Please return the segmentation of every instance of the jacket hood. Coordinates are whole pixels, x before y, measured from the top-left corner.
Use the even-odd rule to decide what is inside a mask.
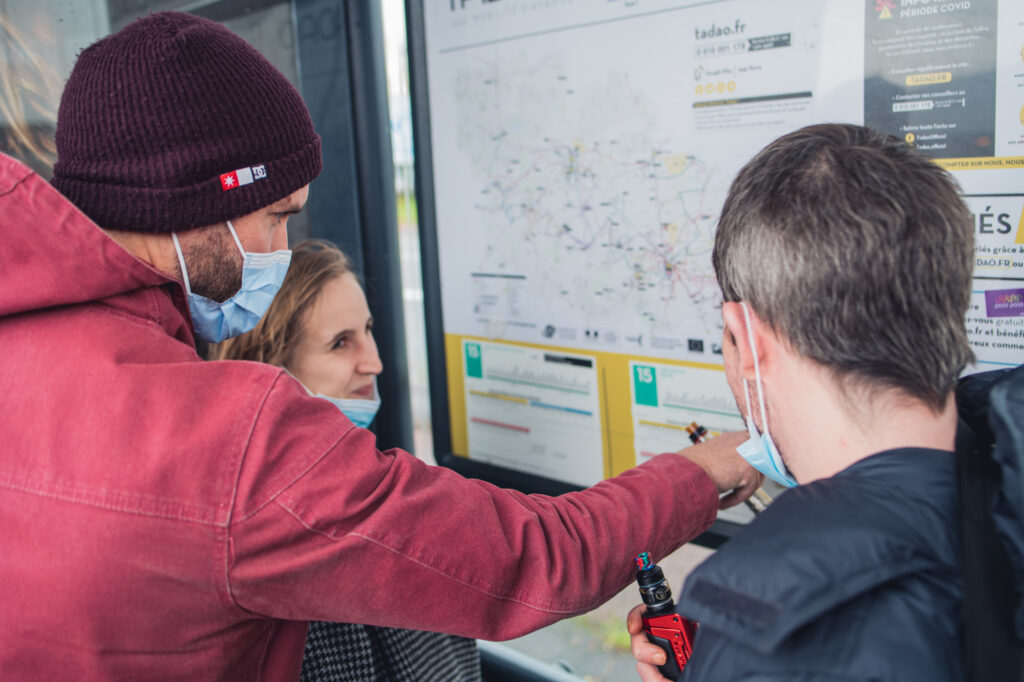
[[[0,243],[0,318],[21,313],[97,300],[140,289],[172,283],[176,281],[128,253],[44,179],[19,161],[0,153],[0,209],[2,236]]]
[[[1018,638],[1024,640],[1024,510],[1024,431],[1019,420],[1024,411],[1024,365],[1007,373],[1004,379],[992,389],[989,419],[995,438],[992,456],[1001,468],[1002,483],[994,503],[993,516],[995,525],[1012,565],[1017,592],[1017,606],[1015,616],[1015,627]]]
[[[983,451],[988,450],[997,470],[997,477],[991,511],[994,528],[1009,561],[1016,593],[1016,605],[1013,617],[1016,636],[1024,641],[1024,428],[1021,424],[1020,415],[1024,414],[1024,364],[1013,368],[993,370],[972,374],[961,379],[956,392],[959,415],[970,431],[981,443]],[[981,477],[983,469],[978,469],[975,474]]]

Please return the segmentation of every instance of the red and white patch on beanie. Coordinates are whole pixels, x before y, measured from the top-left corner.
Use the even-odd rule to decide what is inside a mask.
[[[220,179],[223,191],[227,191],[245,185],[251,184],[256,180],[261,180],[267,178],[267,174],[264,163],[253,167],[243,167],[227,173],[221,174]]]

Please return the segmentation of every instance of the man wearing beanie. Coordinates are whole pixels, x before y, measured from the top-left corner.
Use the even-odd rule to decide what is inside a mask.
[[[422,463],[403,451],[378,452],[371,432],[354,427],[330,402],[311,397],[285,372],[264,364],[201,361],[193,337],[216,341],[252,328],[271,301],[288,266],[286,220],[301,208],[321,167],[319,139],[299,94],[256,50],[215,22],[180,13],[156,13],[83,50],[60,100],[53,185],[1,154],[0,345],[0,530],[0,679],[78,679],[297,680],[309,619],[433,630],[493,640],[514,637],[595,607],[630,583],[633,555],[646,550],[657,559],[707,528],[719,507],[718,492],[738,488],[736,502],[760,482],[732,450],[738,440],[727,436],[688,451],[689,458],[669,454],[580,493],[551,498],[506,491]]]

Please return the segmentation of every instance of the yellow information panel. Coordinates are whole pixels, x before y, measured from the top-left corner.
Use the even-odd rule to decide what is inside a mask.
[[[446,335],[446,347],[452,443],[453,452],[478,460],[586,487],[659,454],[677,451],[691,444],[686,427],[696,422],[713,434],[744,427],[719,365],[648,358],[612,352],[587,352],[538,344],[513,343],[466,336]]]

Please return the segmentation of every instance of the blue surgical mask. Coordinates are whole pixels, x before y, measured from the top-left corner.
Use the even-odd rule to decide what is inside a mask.
[[[217,302],[192,292],[186,266],[177,236],[172,233],[188,299],[188,303],[197,336],[207,342],[216,343],[244,333],[254,328],[265,313],[279,290],[289,267],[292,251],[280,250],[268,253],[252,253],[244,251],[231,222],[227,220],[227,225],[234,240],[243,257],[243,265],[241,287],[235,295],[222,302]]]
[[[769,478],[786,487],[792,487],[798,484],[786,467],[770,434],[767,418],[758,360],[749,311],[745,302],[741,302],[746,322],[749,342],[754,361],[756,386],[764,433],[760,433],[754,423],[747,381],[743,378],[743,387],[747,411],[745,420],[750,438],[737,448],[737,452],[753,467]]]
[[[376,379],[373,383],[373,397],[369,399],[340,399],[318,393],[315,394],[306,389],[312,396],[324,399],[332,403],[355,425],[362,428],[368,428],[380,408],[381,401],[378,392]]]

